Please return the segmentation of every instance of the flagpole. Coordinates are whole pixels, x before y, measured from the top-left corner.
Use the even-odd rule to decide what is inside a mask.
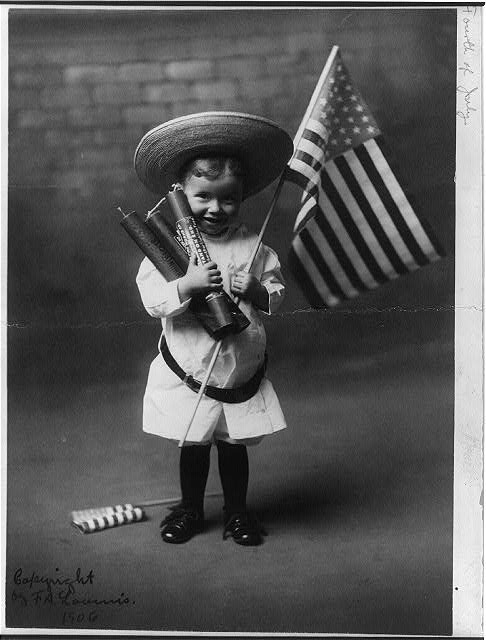
[[[293,142],[294,146],[294,153],[288,165],[292,163],[302,138],[305,129],[318,100],[325,82],[328,76],[333,64],[339,50],[338,46],[334,45],[331,50],[330,54],[322,71],[310,100],[308,106],[299,126]],[[297,230],[299,222],[300,214],[299,214],[294,224],[294,232]]]
[[[293,141],[294,150],[291,158],[286,165],[289,166],[294,158],[308,120],[316,104],[325,81],[333,64],[340,47],[334,44],[313,93],[304,116],[301,122]],[[281,175],[266,217],[264,221],[248,264],[245,270],[249,272],[260,246],[263,237],[281,192],[285,178],[285,170]]]
[[[182,447],[186,439],[195,417],[198,408],[203,396],[213,369],[222,346],[223,340],[221,339],[216,344],[203,381],[201,383],[192,413],[184,433],[180,439],[178,446]],[[261,244],[262,239],[282,188],[284,180],[284,172],[280,175],[280,179],[272,199],[269,209],[258,236],[249,259],[243,271],[250,272]]]
[[[316,104],[325,81],[328,75],[339,49],[338,45],[334,45],[332,49],[321,74],[314,90],[306,111],[294,138],[294,155],[304,131],[308,120]],[[292,161],[293,157],[289,162],[290,163]]]
[[[201,383],[192,413],[184,433],[179,442],[178,446],[182,447],[186,439],[195,417],[196,413],[205,391],[211,374],[223,343],[221,338],[216,344],[207,370],[204,379]]]
[[[338,46],[334,45],[319,79],[293,142],[294,150],[291,158],[287,164],[287,166],[292,162],[307,122],[312,112],[319,97],[321,90],[328,75],[335,58],[339,50]],[[270,205],[249,259],[244,270],[248,273],[250,272],[263,239],[264,234],[274,210],[285,180],[285,169],[281,175]],[[179,447],[183,446],[193,422],[198,408],[203,396],[213,369],[222,346],[223,340],[219,340],[216,344],[207,370],[203,381],[202,381],[190,419],[184,433],[179,442]]]

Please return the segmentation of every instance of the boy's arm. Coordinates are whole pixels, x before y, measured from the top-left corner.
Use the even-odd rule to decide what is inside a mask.
[[[280,269],[280,265],[277,254],[270,248],[262,244],[256,261],[262,265],[263,272],[259,280],[254,274],[242,271],[238,272],[233,278],[231,286],[231,290],[233,294],[249,301],[260,310],[269,315],[275,313],[280,306],[284,298],[285,290],[285,282]]]
[[[191,298],[195,295],[220,291],[222,287],[222,280],[221,273],[214,262],[202,264],[197,264],[197,258],[195,254],[191,254],[186,274],[178,280],[178,291],[181,302]]]
[[[254,274],[243,271],[235,273],[231,283],[231,291],[237,297],[250,302],[256,307],[261,310],[268,312],[269,306],[269,294],[267,289],[258,279]]]
[[[178,315],[186,311],[189,306],[191,299],[190,297],[182,301],[179,295],[178,286],[180,278],[168,283],[148,258],[144,258],[141,264],[136,278],[136,282],[140,293],[143,304],[148,314],[154,317],[170,317]]]

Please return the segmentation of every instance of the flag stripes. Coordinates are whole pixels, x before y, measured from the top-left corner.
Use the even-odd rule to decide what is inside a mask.
[[[424,252],[428,255],[429,251],[426,247],[430,247],[430,251],[431,255],[435,254],[434,261],[443,257],[446,255],[444,249],[441,245],[427,219],[421,214],[419,209],[416,204],[413,194],[408,189],[401,187],[404,183],[400,175],[399,169],[393,153],[382,136],[375,140],[379,148],[391,170],[391,179],[396,180],[396,188],[403,191],[403,196],[406,202],[407,214],[411,216],[411,220],[416,219],[418,227],[421,227],[425,244]]]
[[[291,261],[295,272],[299,271],[299,282],[303,277],[308,282],[302,286],[314,307],[322,294],[334,304],[341,300],[352,298],[360,293],[415,270],[439,258],[441,254],[440,246],[434,245],[430,234],[416,215],[393,173],[380,145],[380,135],[322,165],[309,151],[318,146],[314,140],[307,140],[292,162],[286,177],[301,186],[306,183],[307,195],[295,224],[302,227],[292,245]],[[319,282],[317,287],[311,284],[318,272],[324,282]],[[410,216],[405,220],[403,210]],[[303,171],[298,170],[303,164]]]
[[[339,299],[334,296],[330,290],[323,276],[308,252],[301,238],[301,234],[297,234],[292,243],[292,247],[297,263],[304,274],[301,282],[311,304],[317,308],[321,307],[332,306],[337,303]],[[307,241],[309,245],[313,240],[308,236]]]
[[[347,179],[351,189],[356,189],[357,199],[365,215],[369,212],[369,222],[394,268],[396,273],[403,275],[414,268],[414,260],[407,247],[404,243],[373,185],[359,160],[354,153],[348,153],[344,159],[350,170]],[[372,222],[374,217],[377,221],[376,225]]]
[[[320,176],[320,170],[322,166],[308,151],[310,151],[307,144],[303,143],[304,150],[307,147],[307,151],[299,150],[296,154],[295,158],[292,162],[293,167],[304,175],[311,184],[318,184]],[[307,182],[306,187],[307,189]]]
[[[378,284],[369,270],[352,240],[352,239],[338,214],[332,205],[321,185],[317,190],[318,196],[319,206],[316,205],[315,214],[329,222],[330,226],[335,233],[337,242],[339,242],[342,252],[347,255],[351,264],[358,274],[362,282],[369,288],[374,288]],[[327,215],[322,214],[325,209]]]
[[[401,259],[382,225],[383,223],[375,212],[371,203],[370,192],[373,188],[370,182],[368,189],[368,198],[363,191],[358,180],[354,174],[352,169],[345,155],[335,159],[335,163],[344,181],[347,185],[357,204],[372,231],[396,273],[403,274],[407,273],[407,268]],[[356,169],[355,161],[352,168]],[[380,203],[376,202],[375,206]]]
[[[382,178],[382,175],[378,170],[374,162],[377,159],[375,154],[371,157],[364,145],[356,148],[356,154],[374,186],[380,198],[393,221],[398,231],[418,265],[423,266],[429,262],[418,244],[409,227],[405,221],[386,184]],[[389,165],[385,162],[381,171],[392,173]]]
[[[343,298],[345,295],[342,289],[338,283],[317,245],[315,244],[314,239],[307,227],[301,231],[300,238],[302,243],[310,257],[325,281],[330,292],[338,298]]]
[[[316,166],[317,162],[321,162],[325,160],[324,141],[321,136],[313,131],[305,131],[299,149],[299,155],[302,151],[306,151],[311,157],[313,162],[312,166]]]
[[[374,279],[380,283],[384,283],[388,279],[381,268],[357,225],[350,212],[343,201],[338,190],[331,180],[327,171],[323,169],[322,174],[322,186],[328,197],[333,207],[346,229],[353,243]]]
[[[358,205],[357,221],[362,214],[373,234],[364,234],[375,246],[376,256],[381,256],[381,260],[377,261],[370,257],[370,253],[359,239],[357,241],[362,250],[362,254],[375,278],[379,282],[404,274],[431,261],[423,253],[441,255],[441,251],[432,245],[394,176],[382,152],[380,158],[376,149],[377,145],[373,139],[364,144],[368,149],[361,146],[338,157],[326,165],[327,171],[323,170],[321,164],[309,153],[300,150],[296,155],[295,169],[290,169],[286,174],[295,182],[309,189],[309,180],[317,185],[319,178],[324,179],[328,187],[326,191],[332,202],[336,211],[346,211],[346,206],[339,197],[348,190]],[[401,208],[408,210],[409,215],[415,219],[415,224],[423,250],[400,213]],[[387,181],[397,198],[398,204],[394,201],[387,186],[374,165],[374,161],[378,162],[381,170],[386,173]],[[333,164],[337,167],[344,181],[335,187],[336,175],[333,171]],[[346,228],[352,237],[357,238],[353,230],[353,224],[348,217]],[[366,194],[360,186],[360,182],[366,184]],[[304,215],[299,215],[298,224],[303,221]],[[378,244],[374,243],[373,236],[377,238]],[[332,181],[329,174],[334,176]],[[348,202],[352,202],[348,195]]]
[[[313,132],[319,136],[319,140],[318,144],[319,146],[327,141],[329,135],[327,130],[325,126],[319,121],[311,118],[307,123],[305,130],[303,131],[302,138],[304,139],[309,137]]]
[[[299,236],[296,236],[289,252],[289,267],[296,278],[305,296],[313,308],[323,308],[328,307],[324,302],[327,298],[318,291],[310,275],[312,267],[312,264],[309,265],[309,270],[305,268],[298,254],[299,247],[297,246],[300,241]],[[317,271],[317,277],[321,276]]]
[[[354,223],[358,235],[365,248],[369,249],[368,254],[363,255],[363,259],[367,261],[367,255],[372,255],[375,260],[375,264],[371,263],[370,270],[376,281],[382,283],[386,281],[387,276],[394,277],[395,273],[391,264],[386,254],[374,234],[366,217],[356,201],[348,185],[339,171],[335,159],[326,165],[328,175],[332,182],[333,186],[341,198],[344,209],[349,212],[350,218]],[[379,270],[375,271],[374,270],[376,264]]]
[[[289,180],[298,186],[305,191],[309,181],[304,172],[307,169],[307,165],[297,159],[294,159],[291,166],[287,165],[285,172],[285,179]],[[299,226],[300,221],[302,220],[301,211],[299,211],[294,227],[294,231],[297,231]],[[299,171],[299,164],[301,167],[302,171]]]
[[[393,169],[379,128],[368,107],[353,84],[335,46],[319,81],[295,140],[296,150],[284,176],[304,189],[301,208],[297,216],[294,228],[295,235],[290,254],[292,268],[313,306],[331,306],[413,271],[438,259],[443,253],[426,222],[419,219],[406,193],[400,185]]]
[[[443,251],[430,228],[425,232],[425,220],[419,220],[418,216],[410,204],[409,199],[400,185],[392,168],[390,163],[385,156],[385,148],[383,138],[381,136],[369,141],[368,145],[371,157],[377,167],[382,173],[383,180],[390,192],[394,194],[394,198],[399,212],[403,212],[403,217],[425,256],[436,260],[445,255]]]
[[[324,246],[324,242],[320,243],[317,241],[318,246],[322,248],[324,255],[332,251],[336,259],[337,264],[344,272],[344,276],[350,283],[344,290],[351,290],[356,289],[360,291],[364,291],[368,288],[363,281],[346,253],[328,221],[322,214],[318,207],[316,206],[315,217],[309,221],[309,229],[312,234],[313,230],[313,225],[317,226],[322,237],[326,243],[327,247]],[[319,233],[316,233],[316,238],[319,238]]]

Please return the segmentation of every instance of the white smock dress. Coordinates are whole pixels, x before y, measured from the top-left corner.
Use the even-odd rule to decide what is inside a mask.
[[[216,343],[188,309],[190,300],[181,303],[178,292],[178,280],[167,282],[146,257],[142,262],[136,279],[144,307],[151,316],[161,318],[163,333],[172,356],[185,372],[200,381],[204,378]],[[210,443],[217,439],[245,444],[255,444],[265,436],[286,428],[286,423],[277,396],[270,381],[264,376],[256,394],[248,400],[240,403],[224,403],[203,395],[194,420],[185,443]],[[197,396],[167,365],[159,352],[150,367],[143,405],[143,431],[178,441],[184,434],[193,411]],[[239,306],[251,323],[243,332],[225,338],[209,381],[210,386],[229,388],[241,386],[253,377],[264,361],[266,342],[266,334],[257,309],[243,300]],[[221,272],[224,290],[230,294],[230,280],[235,273],[244,269],[258,237],[241,225],[230,227],[225,235],[218,237],[204,236],[209,254]],[[268,247],[261,245],[251,271],[268,291],[269,303],[268,314],[275,313],[283,299],[285,287],[276,253]]]

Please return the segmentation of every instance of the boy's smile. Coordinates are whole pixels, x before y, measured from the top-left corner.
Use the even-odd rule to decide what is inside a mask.
[[[214,179],[210,179],[203,176],[197,176],[193,175],[186,180],[183,188],[197,224],[201,231],[209,235],[219,235],[227,229],[230,223],[238,214],[242,199],[242,180],[236,176],[226,174]]]

